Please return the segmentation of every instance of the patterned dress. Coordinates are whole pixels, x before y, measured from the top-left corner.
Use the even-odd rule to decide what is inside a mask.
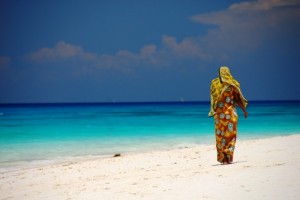
[[[222,163],[225,162],[229,162],[229,163],[233,161],[233,155],[235,147],[236,140],[237,134],[237,130],[238,116],[236,111],[234,99],[235,95],[240,95],[238,91],[234,86],[230,85],[226,85],[227,88],[219,97],[216,110],[216,114],[214,115],[215,129],[216,140],[217,156],[217,160]]]

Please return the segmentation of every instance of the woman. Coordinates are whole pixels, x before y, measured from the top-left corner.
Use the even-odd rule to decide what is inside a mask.
[[[210,116],[214,116],[216,138],[217,158],[218,161],[224,164],[230,164],[233,160],[233,155],[235,147],[237,132],[238,116],[236,110],[236,104],[243,110],[245,118],[249,115],[245,109],[248,103],[241,92],[240,85],[232,76],[228,67],[222,66],[219,70],[219,78],[213,79],[211,85],[210,91],[211,97],[211,109],[208,115]]]

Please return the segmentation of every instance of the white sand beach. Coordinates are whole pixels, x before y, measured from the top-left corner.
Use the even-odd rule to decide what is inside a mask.
[[[122,199],[196,199],[273,199],[299,199],[300,193],[300,135],[287,136],[247,141],[237,141],[234,159],[234,163],[230,165],[221,165],[216,160],[216,153],[214,145],[207,146],[189,147],[171,150],[157,151],[142,153],[121,155],[121,157],[97,159],[56,164],[14,171],[0,172],[0,200],[21,199],[44,199],[55,200],[80,199],[99,199],[103,200]]]

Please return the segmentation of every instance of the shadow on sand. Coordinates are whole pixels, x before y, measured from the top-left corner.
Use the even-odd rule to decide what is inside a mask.
[[[245,163],[248,161],[238,161],[234,162],[226,165],[233,165],[241,163]],[[213,165],[210,166],[227,166],[221,163]]]

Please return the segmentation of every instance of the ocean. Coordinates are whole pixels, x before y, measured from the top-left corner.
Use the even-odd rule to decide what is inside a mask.
[[[215,139],[213,118],[207,116],[210,107],[209,102],[162,102],[158,103],[90,103],[24,104],[0,104],[0,171],[23,166],[28,166],[72,160],[111,156],[117,153],[132,153],[164,149],[179,148],[196,145],[214,144]],[[249,102],[248,110],[250,116],[244,120],[243,113],[239,109],[238,136],[238,141],[296,134],[300,134],[300,101],[267,101],[257,102]]]

